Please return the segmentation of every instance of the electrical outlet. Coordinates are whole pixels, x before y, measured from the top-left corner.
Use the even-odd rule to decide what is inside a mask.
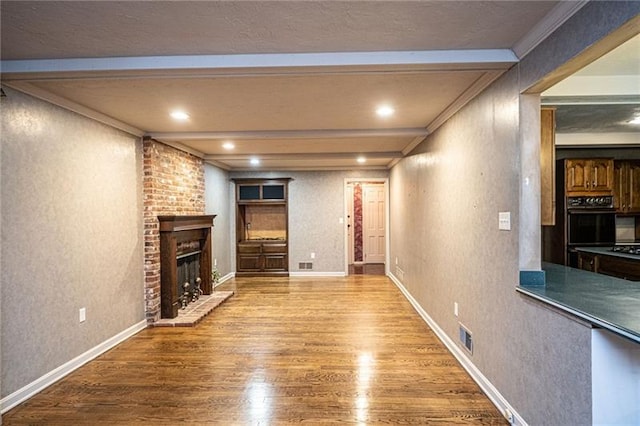
[[[458,303],[456,302],[454,302],[454,314],[457,318],[459,312],[458,307]]]
[[[86,319],[86,308],[80,308],[79,311],[79,322],[81,323],[85,321]]]
[[[310,257],[311,259],[315,259],[315,252],[311,252],[313,253],[310,253]]]
[[[504,412],[504,416],[510,424],[513,424],[514,420],[513,413],[508,409],[510,408],[505,408]]]
[[[214,266],[217,267],[217,258],[214,258]]]

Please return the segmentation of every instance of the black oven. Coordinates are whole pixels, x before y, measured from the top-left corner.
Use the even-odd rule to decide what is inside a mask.
[[[589,246],[611,246],[615,245],[616,237],[616,223],[612,197],[607,196],[603,197],[567,197],[567,236],[568,266],[577,267],[578,261],[578,257],[575,248]]]
[[[615,222],[615,213],[610,211],[605,212],[595,211],[569,211],[567,225],[568,236],[567,241],[569,246],[611,246],[615,244],[615,237],[616,233]]]

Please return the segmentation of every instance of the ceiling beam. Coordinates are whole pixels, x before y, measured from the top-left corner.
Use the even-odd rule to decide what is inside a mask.
[[[164,76],[178,76],[185,72],[204,71],[209,74],[223,73],[241,69],[243,73],[262,73],[275,70],[324,69],[330,68],[347,69],[387,69],[391,70],[420,69],[439,71],[467,69],[498,70],[506,70],[519,61],[516,55],[509,49],[462,49],[457,50],[407,51],[351,52],[280,54],[195,55],[126,57],[14,60],[0,61],[0,67],[3,80],[35,79],[51,77],[95,77],[104,74],[105,77],[120,77],[160,73]]]
[[[627,104],[631,105],[640,104],[640,95],[623,95],[609,96],[611,95],[593,96],[589,95],[585,96],[582,95],[578,96],[548,96],[543,94],[541,98],[541,105],[602,105]]]
[[[271,140],[294,139],[318,139],[380,137],[415,137],[422,138],[426,137],[429,133],[426,128],[386,128],[382,129],[324,129],[302,130],[260,131],[233,131],[211,132],[152,132],[145,135],[154,139],[166,141],[222,140],[224,139],[245,140],[267,139]]]
[[[252,166],[248,167],[234,167],[229,169],[230,171],[237,172],[254,172],[258,171],[263,172],[273,171],[277,172],[294,171],[351,171],[358,170],[356,171],[373,170],[388,170],[388,166],[370,166],[366,165],[350,166],[303,166],[299,165],[293,166],[283,166],[273,167],[261,165],[257,168]]]
[[[402,152],[394,151],[389,152],[369,152],[365,153],[359,152],[354,153],[352,152],[338,153],[334,152],[312,153],[291,153],[250,155],[248,154],[207,154],[202,158],[206,161],[217,161],[221,162],[239,160],[244,160],[253,157],[257,157],[261,160],[267,161],[270,160],[311,160],[330,159],[334,160],[339,159],[352,159],[360,156],[364,156],[368,159],[386,159],[403,158]]]

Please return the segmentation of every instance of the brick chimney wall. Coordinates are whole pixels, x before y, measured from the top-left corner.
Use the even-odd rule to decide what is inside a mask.
[[[205,188],[204,169],[204,161],[200,158],[148,138],[143,141],[143,175],[144,221],[144,262],[146,318],[151,323],[160,319],[160,243],[158,215],[202,215],[205,211],[204,192]]]

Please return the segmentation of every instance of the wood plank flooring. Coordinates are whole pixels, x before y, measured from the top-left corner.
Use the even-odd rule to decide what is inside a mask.
[[[508,424],[505,420],[386,276],[351,276],[346,278],[241,278],[225,283],[223,289],[233,289],[237,293],[194,328],[149,328],[96,359],[4,415],[3,424],[127,425],[138,424],[171,425],[179,423],[233,425],[332,424]]]
[[[349,275],[385,275],[385,267],[384,263],[380,263],[376,264],[350,264],[348,269],[349,271]]]

